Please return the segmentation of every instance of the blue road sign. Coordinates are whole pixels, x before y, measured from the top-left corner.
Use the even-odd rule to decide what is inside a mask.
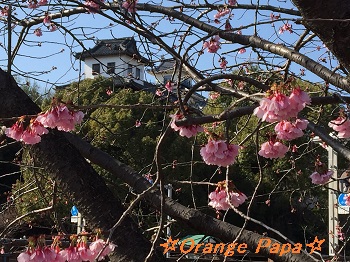
[[[346,206],[346,198],[348,194],[342,193],[341,193],[338,198],[338,202],[340,206]]]
[[[71,215],[74,216],[78,216],[78,210],[76,206],[73,206],[71,209]]]

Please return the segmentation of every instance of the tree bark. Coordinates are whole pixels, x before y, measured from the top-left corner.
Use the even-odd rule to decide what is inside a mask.
[[[42,142],[32,146],[27,146],[37,166],[44,168],[48,175],[58,182],[60,187],[71,196],[76,205],[82,214],[89,222],[93,227],[100,228],[104,231],[108,231],[121,216],[123,214],[124,208],[119,200],[115,198],[102,179],[86,161],[81,155],[75,147],[71,145],[60,131],[52,130],[49,134],[42,136]],[[150,243],[142,234],[135,222],[128,216],[119,227],[113,236],[112,241],[117,245],[114,256],[114,261],[143,261],[149,252],[151,247]],[[31,115],[39,113],[41,111],[18,86],[11,76],[0,69],[0,118],[6,118],[30,114]],[[163,256],[159,257],[154,257],[152,261],[163,261]]]
[[[350,50],[349,46],[350,38],[350,21],[341,21],[339,20],[350,19],[350,2],[348,1],[337,0],[327,1],[299,0],[292,0],[301,13],[304,20],[302,22],[305,26],[318,35],[318,36],[324,43],[327,47],[337,58],[344,67],[348,70],[350,70]],[[328,20],[321,20],[326,19]]]

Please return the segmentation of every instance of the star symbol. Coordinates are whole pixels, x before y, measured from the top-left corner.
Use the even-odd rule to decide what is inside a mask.
[[[159,245],[164,248],[164,250],[163,254],[167,253],[170,249],[170,251],[175,251],[176,249],[176,245],[179,240],[180,239],[172,240],[172,238],[170,237],[166,240],[168,241]]]
[[[310,248],[311,248],[310,253],[311,254],[315,251],[320,251],[321,253],[321,245],[324,243],[325,239],[319,240],[318,241],[318,237],[316,236],[313,242],[305,245]],[[314,245],[318,244],[317,245],[317,246]]]

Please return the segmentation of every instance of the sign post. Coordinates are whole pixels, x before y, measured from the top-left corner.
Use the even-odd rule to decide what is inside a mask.
[[[77,234],[81,233],[84,229],[85,223],[85,219],[83,219],[81,213],[80,214],[76,206],[73,206],[71,209],[71,222],[73,223],[77,223]]]

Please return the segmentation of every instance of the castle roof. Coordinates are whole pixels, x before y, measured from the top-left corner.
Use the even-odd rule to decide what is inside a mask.
[[[126,37],[124,38],[100,40],[99,40],[94,47],[89,49],[82,52],[76,53],[74,56],[78,59],[85,60],[85,58],[93,57],[109,56],[118,55],[116,56],[126,55],[138,60],[139,62],[147,64],[151,62],[149,60],[141,56],[137,48],[135,39],[132,37]]]

